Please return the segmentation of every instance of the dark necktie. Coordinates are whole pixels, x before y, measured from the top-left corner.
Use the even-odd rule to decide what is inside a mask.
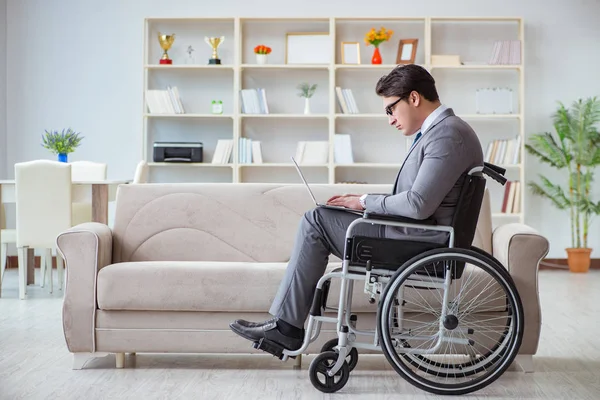
[[[414,146],[419,139],[422,135],[423,134],[419,131],[416,136],[411,147]]]

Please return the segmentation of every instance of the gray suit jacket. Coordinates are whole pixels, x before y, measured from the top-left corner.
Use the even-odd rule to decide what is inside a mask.
[[[452,220],[463,182],[461,175],[474,167],[483,165],[483,153],[481,144],[476,134],[468,124],[454,114],[452,109],[448,108],[435,120],[414,146],[410,149],[398,174],[393,194],[370,194],[366,197],[365,204],[367,212],[398,215],[416,219],[425,219],[433,216],[439,225],[449,225]],[[442,243],[448,239],[446,233],[427,230],[391,227],[386,228],[386,237],[431,241]]]

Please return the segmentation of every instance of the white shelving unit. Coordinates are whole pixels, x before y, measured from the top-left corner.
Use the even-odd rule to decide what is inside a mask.
[[[185,110],[185,114],[151,114],[143,95],[143,140],[142,157],[151,165],[151,180],[162,182],[260,182],[300,183],[289,157],[295,154],[298,141],[329,141],[328,163],[302,166],[310,183],[360,182],[393,183],[411,141],[388,125],[387,116],[383,113],[381,100],[374,92],[376,81],[395,67],[399,39],[419,38],[415,62],[429,70],[434,77],[442,101],[473,126],[480,138],[484,153],[490,141],[521,136],[519,163],[506,165],[508,180],[524,182],[524,65],[524,31],[522,18],[421,17],[388,18],[146,18],[144,26],[143,94],[148,90],[177,86]],[[285,64],[286,36],[288,32],[328,32],[333,55],[329,63],[313,65]],[[153,162],[152,148],[155,141],[203,142],[204,163],[169,163]],[[511,87],[514,93],[512,114],[476,114],[475,89],[491,86]],[[520,64],[515,65],[488,65],[495,40],[521,40]],[[270,114],[242,114],[240,89],[265,88]],[[519,197],[520,213],[500,213],[505,189],[494,183],[490,183],[495,223],[524,221],[523,189]],[[365,45],[364,36],[369,29],[382,27],[394,30],[393,38],[379,47],[384,64],[374,65],[370,62],[374,47]],[[243,137],[261,141],[263,164],[238,163],[238,140]],[[333,146],[336,133],[351,134],[354,161],[352,165],[334,163]],[[361,114],[344,114],[338,106],[335,86],[351,89]],[[211,164],[218,139],[232,139],[234,144],[231,164]],[[341,42],[360,42],[360,65],[342,64]],[[311,101],[311,114],[303,115],[304,103],[295,86],[302,82],[317,83],[318,87]],[[161,50],[157,37],[159,32],[177,35],[168,53],[173,65],[160,65]],[[226,41],[217,49],[222,65],[208,65],[212,50],[204,41],[204,36],[224,36]],[[433,54],[458,54],[465,65],[433,65]],[[253,49],[259,43],[273,48],[266,65],[257,65]],[[211,114],[211,100],[223,101],[223,114]],[[191,44],[196,63],[186,64],[186,51]]]

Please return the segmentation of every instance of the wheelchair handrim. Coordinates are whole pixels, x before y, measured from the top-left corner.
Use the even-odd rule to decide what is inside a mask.
[[[384,299],[378,319],[378,323],[380,331],[380,339],[385,343],[384,352],[393,366],[402,371],[404,375],[425,388],[436,390],[440,392],[454,393],[458,392],[465,393],[475,390],[479,387],[486,387],[488,381],[493,381],[508,367],[515,357],[522,340],[523,318],[522,306],[517,292],[510,289],[515,285],[503,274],[497,270],[497,265],[487,257],[470,250],[459,249],[455,250],[437,249],[422,254],[405,263],[394,276],[391,283],[385,289],[382,295]],[[385,349],[393,349],[394,347],[390,340],[390,328],[388,323],[382,323],[383,316],[388,315],[392,306],[393,297],[388,293],[395,293],[399,285],[417,269],[437,259],[464,261],[477,266],[485,270],[502,286],[510,301],[515,314],[513,319],[515,326],[503,352],[507,352],[509,356],[504,359],[495,370],[475,380],[471,383],[443,384],[434,385],[426,379],[404,370],[408,368],[399,357],[400,355],[394,351],[385,351]]]

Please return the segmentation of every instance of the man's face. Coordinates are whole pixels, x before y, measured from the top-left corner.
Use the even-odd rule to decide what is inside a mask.
[[[421,125],[417,114],[416,105],[418,101],[413,92],[408,98],[400,100],[398,96],[390,97],[383,97],[383,103],[384,109],[388,117],[389,124],[402,131],[405,136],[409,136],[415,133],[420,129]]]

